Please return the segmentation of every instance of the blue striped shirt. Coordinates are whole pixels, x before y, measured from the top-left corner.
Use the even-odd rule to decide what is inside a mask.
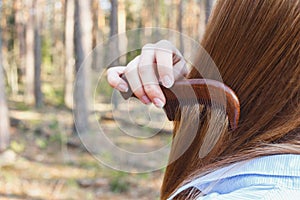
[[[282,155],[276,155],[257,158],[247,161],[239,162],[220,169],[201,177],[178,189],[169,199],[174,198],[179,193],[191,187],[195,187],[207,195],[198,198],[198,200],[267,200],[300,200],[300,155],[288,154],[284,154]]]

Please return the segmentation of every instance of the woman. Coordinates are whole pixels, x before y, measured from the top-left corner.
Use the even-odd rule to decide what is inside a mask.
[[[181,110],[181,120],[175,123],[172,149],[161,192],[162,199],[282,199],[298,199],[300,195],[300,26],[300,0],[219,0],[216,5],[207,27],[202,45],[216,63],[225,84],[229,86],[236,92],[241,104],[241,114],[239,126],[234,130],[228,129],[228,120],[224,111],[213,108],[198,106],[187,106]],[[173,72],[183,71],[184,62],[173,55],[178,53],[170,43],[163,41],[153,45],[146,45],[141,54],[126,67],[111,68],[108,72],[108,81],[114,87],[122,91],[126,90],[128,85],[119,78],[119,74],[125,73],[131,87],[138,98],[146,104],[153,102],[156,106],[161,107],[165,104],[165,98],[157,84],[159,79],[167,87],[171,87],[179,75]],[[214,79],[204,61],[200,52],[195,65],[187,78],[201,78],[199,71],[206,71],[206,78]],[[180,149],[189,138],[190,127],[198,131],[192,143],[182,155],[177,159],[176,149]],[[194,124],[194,117],[189,116],[201,116],[201,123]]]

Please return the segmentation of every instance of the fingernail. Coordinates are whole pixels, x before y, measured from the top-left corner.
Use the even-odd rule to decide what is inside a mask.
[[[167,75],[163,77],[162,82],[165,87],[170,88],[173,84],[170,77]]]
[[[142,99],[143,103],[148,104],[152,102],[150,100],[146,95],[142,97]]]
[[[159,108],[163,108],[164,106],[164,105],[163,101],[158,98],[154,98],[153,101],[154,105]]]
[[[119,84],[117,87],[120,91],[125,92],[129,91],[128,90],[128,87],[124,84]]]

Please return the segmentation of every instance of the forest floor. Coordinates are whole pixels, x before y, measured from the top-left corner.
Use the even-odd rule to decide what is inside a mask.
[[[30,109],[19,102],[9,102],[11,122],[11,142],[8,150],[0,154],[0,199],[7,199],[11,200],[28,199],[38,200],[51,199],[141,199],[158,199],[164,171],[163,168],[147,173],[128,173],[114,170],[102,164],[94,157],[81,145],[77,135],[72,133],[73,116],[72,112],[64,108],[60,108],[48,106],[38,110]],[[155,137],[148,145],[158,149],[158,144],[162,145],[166,142],[170,142],[170,134],[160,134],[160,137]],[[109,118],[102,120],[102,125],[109,125],[111,120]],[[133,145],[127,142],[129,148]],[[113,130],[117,129],[112,124]],[[115,138],[121,138],[116,135]],[[143,143],[142,146],[148,146]]]

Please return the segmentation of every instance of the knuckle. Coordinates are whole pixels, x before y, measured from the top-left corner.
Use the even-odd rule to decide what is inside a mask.
[[[136,66],[130,66],[126,67],[126,69],[124,70],[124,74],[127,76],[135,73],[136,69]]]
[[[108,82],[111,86],[116,87],[117,85],[118,84],[116,79],[111,76],[107,76],[107,78]]]
[[[166,40],[160,40],[160,41],[156,43],[155,47],[161,50],[163,49],[165,50],[172,51],[173,47],[173,45],[170,41]]]
[[[144,96],[144,92],[142,88],[138,88],[133,91],[135,95],[139,98],[143,97]]]
[[[128,67],[127,66],[125,70],[124,71],[125,76],[126,75],[130,72],[130,68]]]
[[[158,96],[159,92],[157,91],[159,91],[159,87],[156,85],[148,84],[150,85],[144,85],[144,89],[147,95],[150,97]]]
[[[173,56],[172,50],[171,50],[167,48],[160,47],[156,47],[155,50],[155,55],[159,58],[166,58],[170,60],[172,59],[172,54]],[[163,60],[165,59],[160,59]]]
[[[158,46],[160,44],[167,45],[171,45],[173,44],[169,41],[165,39],[162,39],[164,40],[159,40],[161,41],[157,42]]]
[[[128,63],[124,70],[124,74],[125,73],[127,74],[132,72],[136,70],[138,66],[138,62],[140,58],[140,56],[135,57],[132,61],[131,61]]]
[[[149,72],[149,70],[152,70],[150,68],[151,66],[144,64],[140,65],[139,64],[138,70],[140,75],[141,75],[145,74]]]
[[[142,52],[149,51],[150,50],[154,50],[154,45],[150,43],[145,45],[142,47]]]
[[[159,59],[160,59],[160,61],[168,60],[168,61],[172,60],[172,58],[173,54],[171,49],[162,47],[156,47],[155,52],[156,57]]]

